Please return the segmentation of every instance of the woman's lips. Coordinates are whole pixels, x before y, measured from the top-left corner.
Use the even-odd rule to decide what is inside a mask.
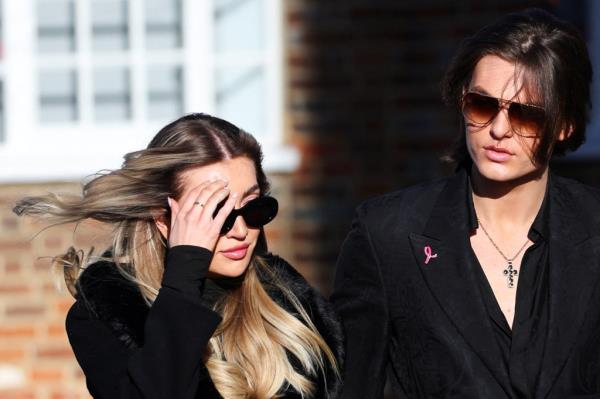
[[[503,162],[507,161],[511,158],[512,154],[508,150],[491,146],[485,146],[484,149],[485,154],[488,159],[494,162]]]
[[[241,245],[221,251],[222,255],[232,260],[240,260],[246,257],[249,245]]]

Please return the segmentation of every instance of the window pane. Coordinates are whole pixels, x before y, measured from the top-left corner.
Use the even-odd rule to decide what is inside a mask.
[[[77,77],[75,71],[71,69],[58,70],[45,70],[41,71],[39,76],[40,92],[40,118],[41,122],[57,122],[72,121],[76,120],[78,116],[77,99]]]
[[[218,52],[243,51],[248,51],[259,50],[263,48],[264,34],[263,28],[264,24],[263,17],[263,0],[215,0],[215,47]]]
[[[93,39],[93,49],[98,51],[109,50],[125,50],[129,47],[128,40],[129,27],[128,24],[128,2],[121,0],[94,0],[91,4],[92,32]]]
[[[161,66],[151,66],[148,70],[148,91],[149,89],[148,106],[149,118],[154,120],[165,119],[171,119],[180,116],[183,111],[182,88],[182,68],[179,66],[159,65]]]
[[[94,73],[94,119],[99,122],[103,122],[118,121],[130,119],[131,113],[130,76],[128,68],[118,67],[112,67],[108,68],[95,68]]]
[[[216,99],[217,111],[217,115],[233,123],[259,137],[266,130],[265,121],[266,117],[265,108],[266,97],[265,96],[265,79],[264,72],[262,67],[250,67],[248,68],[223,68],[217,72]]]
[[[145,0],[146,36],[146,47],[149,49],[159,49],[178,48],[182,46],[181,0]]]
[[[38,49],[40,53],[73,52],[75,49],[75,4],[73,0],[37,0],[37,19]]]

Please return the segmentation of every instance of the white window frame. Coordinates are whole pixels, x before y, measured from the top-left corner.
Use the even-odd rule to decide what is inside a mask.
[[[155,123],[146,119],[146,106],[147,90],[145,72],[150,63],[181,63],[183,67],[183,88],[205,88],[184,90],[183,102],[184,112],[204,112],[215,114],[213,72],[217,62],[238,63],[241,59],[217,59],[213,51],[213,0],[182,0],[182,32],[184,47],[178,50],[153,51],[149,54],[142,50],[144,37],[143,0],[130,0],[129,30],[131,49],[123,54],[106,53],[92,62],[90,36],[82,32],[90,29],[89,0],[76,0],[76,35],[77,49],[75,57],[40,55],[37,50],[36,0],[2,1],[2,22],[5,50],[0,65],[0,74],[4,80],[4,139],[0,146],[0,182],[20,182],[66,180],[77,180],[101,170],[119,168],[125,153],[143,148],[165,122]],[[267,131],[259,135],[265,155],[264,166],[267,172],[290,172],[298,167],[299,155],[295,148],[284,144],[283,107],[283,6],[281,0],[264,0],[265,4],[266,37],[272,38],[267,49]],[[73,65],[82,76],[78,81],[78,119],[74,123],[40,123],[38,79],[40,68]],[[131,121],[98,124],[93,118],[93,95],[92,91],[93,67],[103,64],[114,66],[120,63],[131,66]]]

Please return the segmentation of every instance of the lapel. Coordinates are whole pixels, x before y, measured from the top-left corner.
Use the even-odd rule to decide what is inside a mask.
[[[508,374],[500,361],[501,353],[496,343],[488,314],[480,294],[480,288],[475,276],[475,269],[478,265],[473,264],[469,242],[470,231],[468,209],[468,174],[462,170],[449,180],[438,196],[423,232],[412,232],[409,237],[415,259],[429,288],[441,307],[463,337],[497,380],[509,397],[513,397]],[[426,251],[436,256],[425,263],[428,257]]]
[[[537,391],[539,399],[546,397],[555,382],[569,355],[585,318],[591,294],[596,286],[600,270],[599,257],[600,237],[592,220],[594,214],[585,212],[597,212],[598,205],[586,206],[586,201],[590,196],[581,186],[560,180],[551,187],[549,265],[549,326]],[[559,180],[553,177],[553,181]]]

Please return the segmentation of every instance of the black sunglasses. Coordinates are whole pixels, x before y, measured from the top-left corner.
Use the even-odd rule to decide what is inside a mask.
[[[267,224],[274,219],[278,212],[278,203],[275,198],[268,196],[262,196],[249,201],[240,208],[232,210],[225,220],[221,229],[220,234],[223,235],[230,231],[233,227],[238,216],[242,216],[247,226],[253,228],[259,228]],[[216,214],[224,203],[223,201],[217,208],[214,214]]]
[[[519,135],[529,137],[538,137],[541,133],[546,121],[546,114],[543,108],[539,106],[521,103],[494,97],[474,92],[468,92],[463,96],[462,105],[462,111],[464,116],[467,121],[479,127],[484,127],[491,123],[501,110],[506,108],[508,112],[508,117],[512,130]]]

